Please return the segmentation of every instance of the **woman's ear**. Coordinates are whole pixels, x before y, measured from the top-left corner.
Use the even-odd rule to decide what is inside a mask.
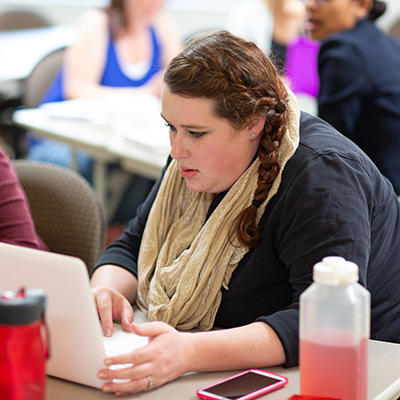
[[[250,137],[254,140],[256,138],[257,138],[262,131],[264,127],[266,119],[264,116],[260,115],[254,115],[250,120],[250,121],[247,128],[249,132]]]
[[[372,8],[373,4],[373,0],[358,0],[360,4],[360,6],[358,10],[358,16],[357,14],[358,19],[360,19],[364,18],[368,15]]]

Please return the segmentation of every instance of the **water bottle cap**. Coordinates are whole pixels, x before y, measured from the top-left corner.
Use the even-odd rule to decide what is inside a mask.
[[[334,256],[330,256],[328,257],[324,257],[322,261],[314,265],[313,274],[313,281],[319,283],[329,285],[344,285],[353,283],[357,282],[359,278],[358,271],[358,266],[354,263],[346,260],[342,257]]]
[[[42,319],[45,308],[46,297],[44,292],[39,289],[34,289],[26,291],[15,291],[0,292],[0,325],[23,325],[35,322]]]

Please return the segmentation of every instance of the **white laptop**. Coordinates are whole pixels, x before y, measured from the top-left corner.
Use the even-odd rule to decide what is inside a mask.
[[[97,378],[97,373],[100,369],[105,368],[104,361],[106,354],[110,355],[127,352],[143,346],[147,343],[147,339],[134,334],[123,331],[119,325],[114,324],[114,335],[110,338],[104,338],[93,296],[89,288],[89,279],[87,269],[83,261],[78,258],[6,244],[0,242],[0,291],[11,290],[17,290],[22,286],[28,289],[43,289],[46,293],[47,299],[45,316],[50,338],[50,358],[47,363],[47,374],[89,386],[100,388],[106,382]],[[146,315],[135,310],[135,321],[140,323],[146,321]]]

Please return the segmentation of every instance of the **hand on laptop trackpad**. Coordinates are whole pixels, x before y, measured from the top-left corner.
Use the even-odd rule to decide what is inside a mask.
[[[113,335],[110,337],[103,337],[104,346],[107,357],[115,356],[116,355],[126,353],[138,348],[145,346],[148,342],[148,338],[139,336],[133,333],[124,331],[121,325],[117,324],[113,324]],[[133,364],[117,364],[110,367],[112,369],[119,369],[129,367]],[[115,382],[125,382],[130,380],[122,380],[114,379]]]
[[[109,356],[126,353],[138,348],[145,346],[148,342],[148,338],[146,337],[139,336],[133,333],[124,331],[121,325],[117,324],[114,324],[113,329],[113,335],[110,337],[105,337],[104,335],[103,341],[107,356]]]

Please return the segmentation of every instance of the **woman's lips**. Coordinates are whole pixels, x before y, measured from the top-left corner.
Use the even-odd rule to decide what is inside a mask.
[[[182,177],[186,179],[188,179],[192,178],[197,174],[198,170],[193,169],[183,168],[181,166],[181,170],[180,172]]]
[[[317,21],[313,20],[314,19],[310,19],[306,21],[305,25],[305,29],[309,31],[311,31],[315,29],[316,29],[317,25],[318,25]]]

